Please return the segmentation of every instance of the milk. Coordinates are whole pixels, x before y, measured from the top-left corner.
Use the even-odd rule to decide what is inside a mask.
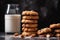
[[[7,14],[9,15],[5,14],[5,33],[12,33],[19,32],[20,28],[20,21],[21,15],[19,14],[11,14],[13,15]]]

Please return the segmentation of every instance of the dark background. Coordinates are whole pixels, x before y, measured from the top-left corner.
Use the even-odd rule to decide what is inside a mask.
[[[60,11],[59,13],[60,9],[60,4],[59,6],[60,1],[58,0],[47,0],[49,1],[45,0],[37,0],[39,1],[35,0],[0,0],[0,32],[4,32],[5,27],[4,29],[5,25],[4,27],[4,16],[6,12],[8,2],[10,4],[14,3],[12,4],[20,4],[20,9],[21,7],[20,12],[22,12],[24,10],[34,10],[38,12],[39,12],[39,18],[40,16],[39,23],[39,28],[41,28],[46,27],[53,23],[59,23],[60,21]],[[48,13],[47,11],[47,16],[44,17],[44,15],[42,15],[41,8],[43,7],[47,7]],[[29,3],[31,1],[34,3]],[[27,5],[28,6],[23,6],[23,5]],[[59,3],[56,3],[57,2]]]

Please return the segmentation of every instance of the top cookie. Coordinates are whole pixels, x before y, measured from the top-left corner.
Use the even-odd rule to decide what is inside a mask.
[[[23,10],[22,15],[38,15],[38,12],[32,11],[24,11]]]
[[[56,23],[58,24],[52,24],[51,23],[50,28],[55,29],[60,28],[60,23]]]

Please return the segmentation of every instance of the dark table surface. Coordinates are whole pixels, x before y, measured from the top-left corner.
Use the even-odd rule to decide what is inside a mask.
[[[12,34],[7,34],[0,32],[0,40],[60,40],[60,37],[52,37],[48,38],[44,37],[37,37],[31,38],[27,37],[25,38],[15,37],[17,38],[11,37],[14,35]]]

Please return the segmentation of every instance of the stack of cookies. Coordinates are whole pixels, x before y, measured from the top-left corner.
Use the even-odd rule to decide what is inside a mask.
[[[37,31],[38,36],[43,37],[54,37],[52,36],[56,37],[60,37],[60,23],[56,23],[58,24],[52,24],[48,27],[50,28],[44,28]]]
[[[53,31],[56,37],[60,37],[60,23],[56,23],[58,24],[54,24],[50,25],[50,28],[54,30]]]
[[[37,29],[38,25],[38,21],[39,17],[37,12],[33,11],[23,11],[22,14],[22,32],[23,30],[22,35],[27,36],[36,36]]]
[[[45,37],[50,36],[48,37],[53,36],[51,32],[53,31],[49,28],[44,28],[42,29],[37,31],[38,36],[41,37]]]

